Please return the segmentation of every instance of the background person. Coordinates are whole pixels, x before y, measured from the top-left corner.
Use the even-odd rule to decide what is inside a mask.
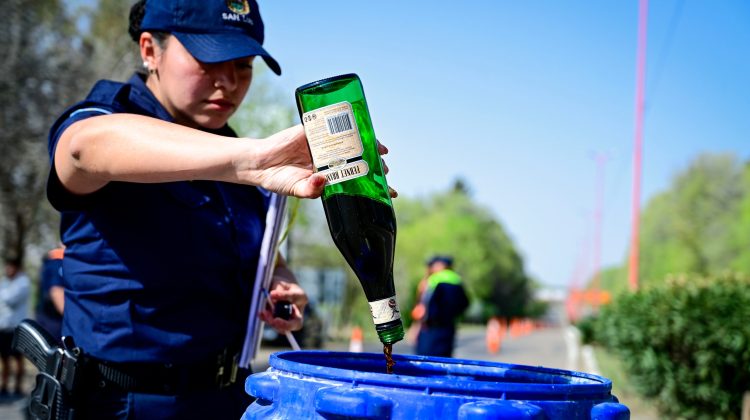
[[[0,280],[0,358],[2,366],[2,373],[0,377],[0,395],[5,396],[9,395],[9,391],[11,372],[11,360],[15,367],[13,396],[21,396],[23,392],[24,360],[22,355],[12,349],[12,341],[15,328],[19,323],[29,315],[29,303],[31,287],[29,278],[22,269],[20,258],[7,258],[5,262],[5,274]]]
[[[39,287],[37,293],[37,301],[35,309],[35,320],[43,327],[53,336],[59,339],[61,336],[62,319],[64,306],[64,292],[63,283],[62,262],[64,254],[64,247],[62,246],[48,251],[42,260],[42,264],[40,270],[40,276]]]
[[[420,285],[419,302],[411,314],[419,323],[419,331],[417,337],[416,351],[417,355],[448,357],[452,357],[455,339],[457,320],[470,305],[460,277],[456,272],[452,270],[453,262],[452,256],[436,256],[427,261],[427,275]]]

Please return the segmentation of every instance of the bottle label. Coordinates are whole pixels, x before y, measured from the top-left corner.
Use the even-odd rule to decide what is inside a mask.
[[[341,102],[304,113],[302,118],[314,165],[317,171],[326,177],[327,185],[331,185],[363,176],[369,172],[369,165],[362,159],[363,145],[350,102]]]
[[[375,325],[386,323],[400,319],[400,311],[395,296],[371,302],[368,302],[369,304],[373,320]]]

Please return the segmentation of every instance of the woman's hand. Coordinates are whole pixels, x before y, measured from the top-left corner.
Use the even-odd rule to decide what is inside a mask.
[[[235,164],[241,182],[246,179],[268,190],[282,194],[303,198],[318,198],[322,193],[326,181],[323,175],[314,173],[312,160],[309,151],[306,137],[302,125],[297,125],[272,135],[254,144],[259,149],[250,156],[246,156],[246,160],[238,159]],[[378,141],[378,152],[382,155],[389,153],[387,148]],[[390,196],[394,198],[399,194],[389,187]],[[388,166],[383,161],[384,173],[388,173]]]
[[[381,156],[387,154],[389,150],[388,149],[385,145],[383,145],[379,140],[377,141],[378,151]],[[398,196],[398,192],[394,189],[389,186],[389,194],[391,198],[395,198]],[[383,166],[384,173],[387,175],[389,171],[389,169],[384,159],[381,158],[381,159]]]
[[[255,152],[235,162],[240,181],[247,180],[268,190],[286,195],[304,198],[318,198],[322,193],[326,181],[324,176],[313,172],[312,160],[308,149],[306,137],[302,125],[297,125],[258,141],[253,144]]]
[[[273,308],[266,305],[259,315],[261,319],[280,333],[284,333],[301,329],[304,317],[304,309],[308,302],[307,296],[303,289],[295,283],[284,281],[282,276],[274,276],[271,283],[269,296],[271,300],[274,304],[279,301],[288,301],[292,303],[292,314],[289,320],[273,317]]]

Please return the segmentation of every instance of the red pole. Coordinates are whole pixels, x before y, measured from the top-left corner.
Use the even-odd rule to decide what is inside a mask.
[[[639,0],[638,34],[636,72],[635,124],[634,146],[633,194],[632,199],[632,221],[631,244],[629,263],[629,285],[631,290],[637,290],[638,286],[639,256],[639,234],[642,156],[643,123],[644,115],[645,81],[647,33],[648,0]]]
[[[604,168],[607,160],[607,156],[603,154],[597,154],[595,157],[597,166],[596,179],[596,199],[595,222],[594,245],[594,260],[592,288],[595,295],[599,293],[600,286],[601,266],[602,231],[603,209],[604,183]]]

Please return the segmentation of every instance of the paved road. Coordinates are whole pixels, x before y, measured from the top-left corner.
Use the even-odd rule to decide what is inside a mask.
[[[563,328],[544,328],[513,338],[507,335],[501,342],[500,349],[497,353],[490,353],[487,349],[484,329],[460,329],[454,357],[465,359],[482,360],[505,363],[527,365],[572,370],[586,370],[577,365],[574,359],[568,356],[568,352],[577,352],[577,341],[575,347],[567,348],[565,336],[567,331]]]
[[[577,341],[566,340],[566,335],[570,333],[564,328],[552,328],[540,329],[522,336],[512,338],[507,334],[498,353],[490,353],[487,349],[485,341],[485,331],[483,327],[470,326],[459,328],[454,354],[455,358],[548,367],[561,369],[585,371],[590,371],[583,366],[580,357],[570,357],[569,353],[578,354]],[[413,345],[405,340],[394,345],[394,354],[414,354]],[[378,353],[382,351],[382,345],[376,342],[366,342],[362,351]],[[333,351],[348,351],[348,344],[344,343],[327,344],[326,348]],[[268,366],[261,361],[256,364],[256,370],[265,370]],[[289,350],[285,348],[265,349],[270,354],[271,352]]]

